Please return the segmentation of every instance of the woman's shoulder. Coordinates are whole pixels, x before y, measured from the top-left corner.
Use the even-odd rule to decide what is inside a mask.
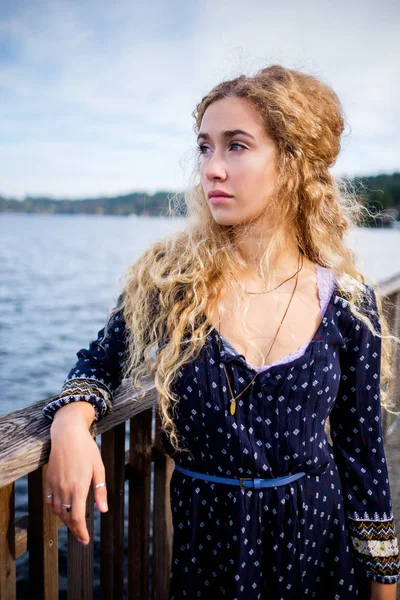
[[[335,269],[330,267],[326,267],[316,263],[316,267],[320,284],[333,293],[339,298],[344,300],[346,305],[353,303],[361,311],[364,309],[373,308],[376,304],[376,285],[364,281],[360,281],[351,276],[346,273],[340,273]]]
[[[377,307],[377,299],[376,286],[371,283],[358,281],[353,278],[351,284],[343,286],[338,279],[335,279],[335,292],[338,297],[343,300],[343,304],[347,306],[351,304],[354,305],[359,312],[365,314],[376,311]]]
[[[339,328],[344,332],[346,338],[350,339],[356,333],[361,336],[365,334],[366,329],[371,330],[363,319],[364,316],[371,322],[375,329],[380,330],[380,312],[378,306],[376,288],[374,284],[366,281],[361,282],[352,278],[352,282],[349,286],[346,279],[346,285],[341,285],[338,279],[335,279],[333,298],[333,303],[336,308],[334,315],[338,323]]]

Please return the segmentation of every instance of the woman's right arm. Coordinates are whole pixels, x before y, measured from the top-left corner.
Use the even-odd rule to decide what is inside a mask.
[[[123,310],[113,311],[104,328],[98,332],[97,340],[91,342],[88,349],[82,349],[77,352],[78,360],[67,375],[60,393],[43,407],[42,413],[53,422],[50,429],[51,447],[46,477],[45,500],[50,508],[70,529],[80,542],[87,544],[89,540],[85,517],[87,495],[90,485],[106,481],[106,474],[99,449],[89,430],[93,421],[97,422],[112,410],[114,393],[121,383],[122,369],[126,346],[126,326],[123,316]],[[107,492],[105,486],[94,489],[95,503],[103,513],[107,510]],[[71,511],[67,512],[61,504],[71,504]],[[122,302],[122,293],[118,299],[116,309]],[[53,498],[46,498],[51,493]]]

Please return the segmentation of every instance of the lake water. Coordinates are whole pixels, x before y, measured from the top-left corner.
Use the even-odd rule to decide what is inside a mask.
[[[135,218],[113,216],[0,214],[0,377],[2,396],[0,416],[58,393],[68,372],[76,360],[76,352],[97,337],[97,333],[104,325],[108,312],[113,306],[122,287],[125,270],[153,240],[184,228],[186,220],[144,217]],[[59,532],[60,599],[66,598],[66,551],[67,527],[62,527]],[[17,560],[17,598],[25,600],[29,598],[27,554]],[[27,489],[27,477],[16,481],[16,519],[28,512]],[[95,506],[95,575],[94,598],[100,598],[99,581],[99,512]]]

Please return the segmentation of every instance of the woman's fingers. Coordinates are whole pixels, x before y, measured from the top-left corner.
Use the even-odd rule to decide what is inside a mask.
[[[61,520],[71,531],[76,538],[83,543],[89,543],[90,538],[86,523],[86,508],[88,493],[91,484],[93,485],[94,499],[101,512],[107,512],[107,489],[105,485],[94,486],[105,483],[105,469],[98,446],[90,434],[86,429],[79,429],[74,425],[71,430],[67,427],[53,432],[52,444],[46,476],[45,493],[45,501],[51,511],[59,516]],[[71,445],[71,436],[75,442]],[[70,510],[64,505],[71,505]]]
[[[91,540],[87,528],[85,514],[86,516],[86,505],[87,495],[80,493],[76,493],[73,497],[71,503],[71,510],[69,520],[69,526],[72,532],[79,541],[86,545]]]
[[[101,512],[105,512],[108,510],[107,495],[107,490],[106,485],[99,485],[101,484],[105,484],[106,482],[105,468],[101,458],[95,463],[94,467],[93,478],[92,482],[94,489],[94,497],[96,504],[98,508]]]
[[[67,515],[69,514],[67,512],[62,510],[61,505],[63,501],[62,500],[61,492],[56,488],[54,488],[53,491],[53,505],[52,509],[55,514],[56,514],[67,524],[65,520],[64,519],[64,514]]]
[[[50,489],[46,489],[46,503],[52,512],[58,515],[60,519],[64,522],[79,541],[85,544],[89,543],[90,539],[85,519],[86,510],[87,494],[82,490],[75,490],[74,494],[68,496],[66,492],[62,493],[55,489],[52,493]],[[105,472],[103,475],[100,468],[100,476],[93,477],[94,496],[96,504],[101,512],[108,512],[107,497],[107,490],[105,485],[96,488],[95,485],[99,483],[104,483],[105,479]],[[69,511],[64,505],[72,505]],[[47,497],[51,494],[52,498]]]
[[[45,492],[45,502],[51,509],[53,505],[53,498],[52,489],[48,484],[47,480],[46,479]]]
[[[87,493],[85,494],[83,490],[77,491],[73,493],[62,492],[53,487],[53,493],[46,489],[46,502],[49,506],[50,510],[57,515],[70,530],[79,541],[85,544],[89,543],[90,537],[87,529],[85,516],[86,512],[86,505]],[[53,498],[47,498],[48,494],[52,494]],[[70,504],[71,508],[67,509]]]

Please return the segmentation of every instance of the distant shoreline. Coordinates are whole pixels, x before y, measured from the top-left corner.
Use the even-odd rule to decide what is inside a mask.
[[[127,218],[137,219],[144,218],[163,218],[167,219],[174,218],[185,218],[185,215],[181,215],[153,214],[149,214],[144,212],[140,214],[132,213],[128,214],[108,213],[88,213],[80,212],[70,213],[66,212],[60,213],[53,212],[25,211],[0,211],[0,217],[3,215],[19,215],[42,216],[89,216],[103,217],[112,216]]]
[[[27,197],[23,200],[18,200],[0,197],[0,213],[56,214],[67,214],[71,215],[80,214],[105,215],[130,216],[168,216],[170,200],[176,193],[162,191],[152,195],[136,192],[121,196],[74,200],[43,197]],[[181,213],[175,216],[185,216]]]
[[[127,194],[110,197],[85,198],[72,200],[61,198],[57,199],[44,196],[27,196],[21,200],[0,196],[0,213],[51,214],[66,214],[70,215],[81,214],[101,215],[170,217],[170,203],[173,207],[175,195],[181,200],[182,192],[174,192],[160,191],[151,195],[145,192],[132,192]],[[364,225],[376,227],[393,227],[395,223],[400,222],[400,171],[390,174],[380,174],[375,176],[355,177],[351,179],[345,179],[350,195],[357,195],[373,216],[381,212],[380,218],[369,217]],[[180,201],[173,209],[177,212],[173,216],[184,217],[185,203]]]

